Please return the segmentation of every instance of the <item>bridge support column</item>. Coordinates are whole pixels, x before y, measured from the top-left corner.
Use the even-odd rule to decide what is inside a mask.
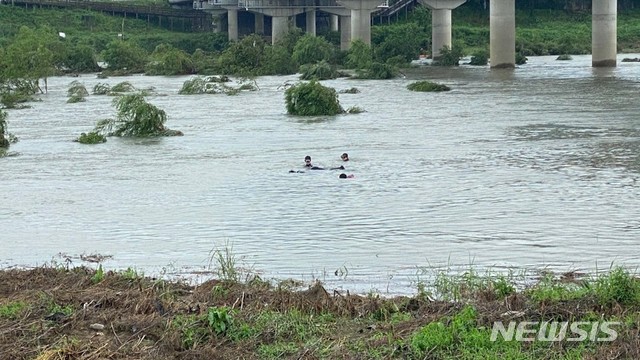
[[[369,45],[371,44],[371,14],[377,7],[383,3],[383,0],[337,0],[338,3],[351,11],[351,41],[360,40]]]
[[[330,30],[333,31],[339,31],[339,16],[334,14],[331,14],[330,17]]]
[[[212,15],[213,31],[214,33],[218,33],[221,32],[223,25],[222,17],[219,15]]]
[[[258,13],[254,13],[254,21],[255,33],[258,34],[263,35],[264,33],[264,14]]]
[[[451,34],[452,30],[452,24],[451,15],[452,9],[456,8],[463,4],[466,0],[418,0],[432,10],[432,57],[435,58],[439,57],[441,49],[446,46],[451,50],[452,44],[452,38]]]
[[[288,18],[295,16],[304,12],[304,8],[275,8],[271,9],[253,9],[257,12],[272,17],[272,30],[271,34],[272,40],[272,45],[276,43],[284,37],[289,30],[290,23]]]
[[[617,53],[617,0],[592,0],[592,67],[616,67],[617,63],[616,59]]]
[[[234,8],[235,9],[227,9],[228,29],[228,39],[231,41],[237,41],[238,39],[238,10]]]
[[[515,0],[492,0],[490,3],[490,64],[491,68],[515,68]]]
[[[351,16],[339,16],[340,28],[341,37],[340,48],[342,50],[349,50],[351,42]]]
[[[272,16],[272,44],[275,44],[286,35],[289,30],[289,16]]]
[[[311,35],[316,36],[316,10],[311,10],[306,12],[306,33]]]

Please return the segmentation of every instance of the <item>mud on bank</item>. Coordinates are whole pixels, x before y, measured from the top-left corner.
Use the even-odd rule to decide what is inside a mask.
[[[454,301],[436,301],[422,288],[415,297],[382,298],[374,294],[364,296],[340,292],[329,292],[319,283],[303,291],[295,291],[288,282],[271,284],[256,277],[248,283],[226,282],[213,279],[197,286],[139,276],[135,271],[104,272],[86,268],[41,267],[33,269],[9,269],[0,271],[0,359],[281,359],[473,359],[497,358],[532,359],[585,358],[589,359],[640,358],[640,285],[637,278],[621,270],[616,274],[590,281],[576,279],[570,274],[560,277],[549,277],[527,290],[518,291],[502,279],[480,279],[483,286],[475,286],[476,280],[457,280],[448,287],[457,294]],[[572,341],[540,342],[488,341],[494,321],[506,322],[512,319],[531,321],[620,321],[614,342]]]

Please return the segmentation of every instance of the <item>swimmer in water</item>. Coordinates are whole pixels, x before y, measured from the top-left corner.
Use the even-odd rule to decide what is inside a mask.
[[[352,178],[356,177],[352,174],[350,174],[348,175],[344,173],[341,173],[339,176],[340,179]]]
[[[311,170],[326,170],[326,169],[321,167],[313,166],[311,162],[311,157],[307,155],[306,157],[305,155],[305,167],[310,169]],[[330,170],[343,170],[345,169],[344,166],[340,166],[338,167],[328,169]]]
[[[342,161],[349,161],[349,157],[347,153],[343,153],[341,156]]]

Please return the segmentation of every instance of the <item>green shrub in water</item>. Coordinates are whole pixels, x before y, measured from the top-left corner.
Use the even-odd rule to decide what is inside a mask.
[[[300,80],[321,80],[334,79],[338,77],[338,73],[334,67],[330,65],[327,61],[323,60],[315,64],[306,64],[301,66],[300,69],[301,75]]]
[[[91,132],[87,133],[81,133],[81,134],[76,140],[76,142],[78,142],[82,144],[95,144],[102,143],[106,142],[106,137],[96,132]]]
[[[292,115],[312,116],[323,115],[334,115],[345,112],[339,104],[338,96],[335,89],[326,87],[315,81],[311,81],[307,83],[299,83],[288,88],[285,92],[285,99],[288,113]]]
[[[485,50],[480,50],[474,53],[473,52],[469,65],[480,66],[484,66],[488,64],[489,59],[489,55],[487,51]]]
[[[418,81],[407,85],[407,88],[412,91],[427,92],[436,92],[447,91],[451,90],[449,87],[443,84],[440,84],[429,81]]]

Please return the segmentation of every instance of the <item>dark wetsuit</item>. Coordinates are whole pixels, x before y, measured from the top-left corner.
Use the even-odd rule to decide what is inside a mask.
[[[310,170],[326,170],[328,169],[315,166],[313,166],[311,164],[307,165],[304,166]],[[341,167],[329,168],[328,170],[343,170],[345,169],[344,166],[339,166]],[[303,173],[306,171],[298,170],[290,170],[289,173]]]

